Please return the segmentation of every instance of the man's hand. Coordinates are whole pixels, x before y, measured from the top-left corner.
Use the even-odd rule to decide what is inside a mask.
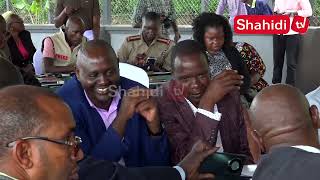
[[[175,32],[174,40],[176,44],[177,43],[181,37],[181,33],[180,35],[179,31]]]
[[[243,77],[236,72],[238,71],[230,70],[224,70],[223,72],[218,75],[212,80],[207,88],[205,93],[202,97],[199,104],[199,108],[205,109],[206,110],[211,111],[214,105],[215,104],[221,100],[224,96],[232,91],[240,89],[240,85],[243,84],[243,80],[242,82]]]
[[[66,6],[64,9],[64,13],[65,11],[66,15],[68,15],[68,16],[72,14],[76,11],[78,10],[76,9],[75,9],[69,6]]]
[[[136,107],[142,102],[148,100],[151,96],[152,91],[149,89],[144,89],[137,87],[136,88],[132,88],[125,92],[125,94],[121,102],[121,106],[118,114],[115,120],[112,125],[114,129],[118,132],[120,136],[124,135],[127,122],[133,115],[136,111]]]
[[[142,102],[148,100],[151,96],[151,90],[149,89],[142,88],[136,87],[138,88],[132,88],[127,91],[122,100],[122,101],[120,109],[121,113],[127,114],[126,115],[126,117],[131,118],[136,111],[136,107]]]
[[[154,99],[152,97],[151,99],[141,102],[136,108],[136,112],[141,114],[146,120],[150,131],[154,134],[156,134],[160,132],[160,121],[159,119],[157,105]]]
[[[208,179],[214,179],[214,175],[212,174],[199,174],[199,168],[201,164],[204,160],[206,158],[210,155],[217,151],[218,148],[210,148],[210,146],[201,141],[198,141],[193,147],[191,151],[178,165],[179,166],[185,171],[187,179],[189,180]]]
[[[141,54],[137,54],[137,56],[135,58],[135,65],[139,66],[140,67],[145,65],[146,63],[146,57],[147,57],[145,53]]]

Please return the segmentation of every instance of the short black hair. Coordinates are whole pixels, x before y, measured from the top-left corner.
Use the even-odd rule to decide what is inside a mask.
[[[32,136],[39,136],[48,126],[49,128],[51,122],[47,121],[49,114],[45,111],[42,108],[39,97],[58,99],[62,104],[63,102],[57,95],[50,91],[40,87],[24,85],[19,85],[15,86],[11,86],[4,88],[0,90],[0,115],[0,159],[5,158],[7,150],[6,148],[7,144],[16,140],[23,137]]]
[[[149,12],[145,13],[142,17],[143,18],[146,20],[153,21],[160,21],[160,15],[158,13],[154,12]]]
[[[192,22],[193,36],[194,40],[195,40],[201,44],[205,50],[204,35],[207,27],[213,27],[217,28],[222,27],[224,32],[224,43],[223,48],[227,47],[232,46],[233,39],[233,35],[231,27],[228,21],[224,16],[218,15],[214,13],[204,12],[194,19],[193,24]]]
[[[205,52],[200,44],[194,40],[190,40],[190,39],[188,40],[184,40],[179,42],[173,47],[171,55],[171,72],[173,73],[175,69],[175,61],[176,57],[183,55],[199,54],[203,54],[207,59],[207,56]]]

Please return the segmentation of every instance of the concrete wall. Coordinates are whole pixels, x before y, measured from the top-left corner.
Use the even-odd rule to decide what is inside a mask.
[[[320,85],[320,67],[320,60],[318,60],[320,49],[320,29],[315,28],[311,28],[308,32],[304,37],[302,43],[301,52],[301,56],[299,62],[298,72],[297,85],[302,91],[306,93]],[[234,41],[243,41],[249,43],[254,46],[264,61],[267,68],[266,72],[264,77],[267,82],[271,83],[272,78],[273,66],[273,40],[272,35],[234,35]],[[111,39],[111,44],[114,48],[116,52],[117,51],[127,36],[137,34],[139,33],[139,29],[134,29],[128,26],[122,26],[105,26],[101,29],[106,29],[108,33],[103,33],[104,39],[110,42]],[[39,26],[27,25],[26,28],[31,32],[32,38],[36,48],[40,48],[43,38],[53,33],[59,31],[51,25]],[[192,31],[190,26],[179,27],[182,36],[181,40],[191,38]],[[284,68],[283,83],[286,76],[286,68]],[[315,76],[314,73],[319,74],[318,76]],[[315,60],[318,63],[314,63]]]

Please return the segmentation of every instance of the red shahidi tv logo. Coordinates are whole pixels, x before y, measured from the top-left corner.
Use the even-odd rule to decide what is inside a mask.
[[[260,15],[239,15],[241,16],[236,16],[234,20],[234,31],[239,34],[286,34],[291,30],[301,34],[306,33],[308,29],[309,25],[309,19],[304,17],[298,16],[294,16],[292,22],[290,22],[290,18],[289,16],[281,15],[268,16]]]

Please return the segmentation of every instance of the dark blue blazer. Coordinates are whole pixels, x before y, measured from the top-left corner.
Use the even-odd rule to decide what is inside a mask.
[[[85,154],[93,156],[95,158],[116,162],[123,158],[127,167],[155,166],[164,166],[169,165],[169,159],[170,159],[167,136],[165,132],[160,136],[155,137],[149,135],[147,124],[142,116],[137,113],[128,121],[124,137],[122,139],[111,125],[107,130],[102,119],[97,111],[90,106],[85,96],[84,91],[80,83],[75,76],[67,82],[56,92],[70,107],[76,122],[76,127],[75,134],[82,138],[81,147]],[[144,87],[138,83],[125,78],[121,77],[120,83],[121,91],[121,96],[123,96],[123,91],[136,86]],[[117,109],[120,110],[120,102]]]

